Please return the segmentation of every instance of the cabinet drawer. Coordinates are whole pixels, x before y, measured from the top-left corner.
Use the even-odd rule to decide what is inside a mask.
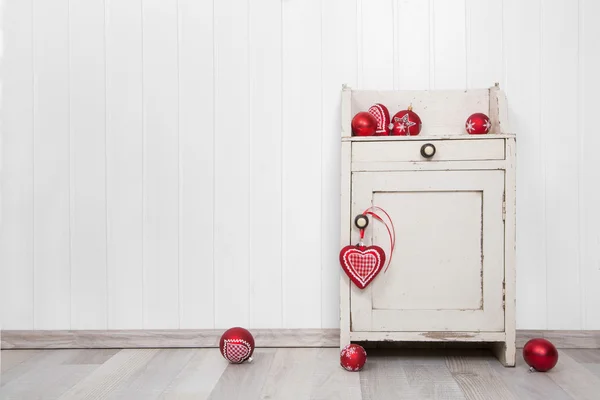
[[[479,139],[463,140],[450,139],[446,140],[417,140],[393,141],[353,142],[352,147],[352,162],[424,162],[447,161],[494,160],[505,160],[505,139]],[[434,155],[428,158],[421,154],[422,147],[428,144],[433,145],[435,149]]]

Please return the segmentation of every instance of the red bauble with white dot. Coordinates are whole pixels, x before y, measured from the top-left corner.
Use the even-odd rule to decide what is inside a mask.
[[[373,136],[376,132],[377,126],[377,122],[374,116],[368,112],[358,112],[353,118],[351,124],[352,132],[354,136]]]
[[[483,113],[474,113],[466,120],[465,127],[466,131],[470,134],[486,134],[490,131],[491,127],[491,123],[489,117]]]
[[[250,361],[255,347],[254,339],[251,333],[246,329],[239,327],[233,327],[224,332],[220,340],[220,351],[224,358],[228,360],[231,363],[240,364],[248,360]]]
[[[345,346],[340,355],[340,363],[342,367],[348,371],[356,372],[361,370],[364,366],[366,362],[367,358],[367,354],[364,348],[357,344],[350,344]]]
[[[392,124],[391,135],[402,136],[410,136],[417,135],[420,133],[422,126],[422,122],[419,116],[413,110],[412,112],[412,107],[408,107],[408,109],[397,112],[392,118],[391,123]]]

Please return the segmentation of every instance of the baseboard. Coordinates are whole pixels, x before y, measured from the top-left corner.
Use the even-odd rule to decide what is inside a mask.
[[[77,330],[73,331],[7,330],[1,332],[1,349],[71,349],[94,348],[195,348],[218,347],[220,338],[224,330],[117,330],[95,331]],[[251,329],[257,347],[339,347],[339,329]],[[536,337],[548,338],[557,348],[600,348],[600,331],[579,331],[517,330],[517,347],[522,348],[529,339]]]
[[[70,331],[16,330],[6,330],[1,332],[1,349],[50,349],[67,348],[71,349],[92,348],[197,348],[218,347],[221,336],[225,330],[182,330],[77,330]],[[250,329],[257,347],[339,347],[339,329]]]

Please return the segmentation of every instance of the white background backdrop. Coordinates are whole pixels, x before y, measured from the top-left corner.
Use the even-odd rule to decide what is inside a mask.
[[[2,114],[0,293],[3,329],[225,328],[234,325],[262,328],[330,328],[338,326],[339,95],[342,83],[364,89],[459,89],[489,87],[498,82],[507,93],[513,130],[518,134],[518,205],[517,326],[521,329],[600,329],[600,234],[597,229],[600,221],[600,134],[597,129],[600,83],[600,2],[588,0],[221,0],[215,2],[194,0],[5,0],[3,13]]]

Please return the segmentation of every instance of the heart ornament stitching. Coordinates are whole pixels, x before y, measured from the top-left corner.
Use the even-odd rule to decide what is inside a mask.
[[[373,245],[368,247],[364,246],[348,245],[343,248],[340,253],[340,261],[342,268],[351,280],[362,290],[369,285],[381,271],[386,259],[385,253],[381,247]]]
[[[226,359],[233,363],[241,363],[249,358],[251,352],[251,348],[250,344],[245,341],[241,339],[231,339],[224,341],[223,351]]]

